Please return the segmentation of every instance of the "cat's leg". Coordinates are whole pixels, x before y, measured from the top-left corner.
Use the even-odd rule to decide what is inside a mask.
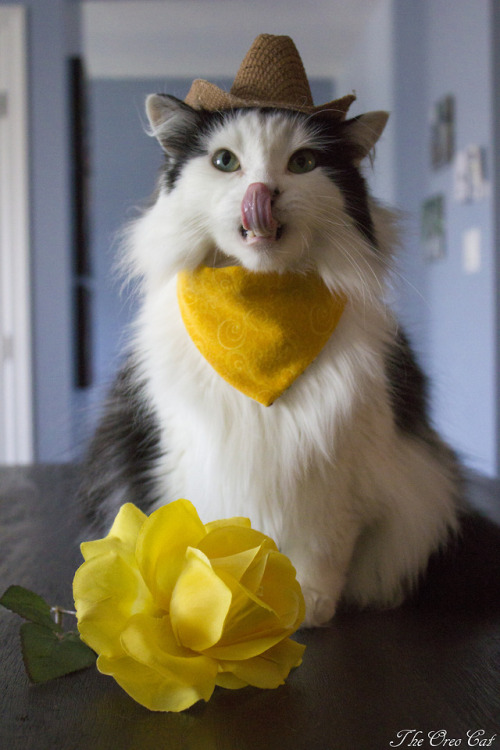
[[[318,627],[326,625],[333,618],[344,588],[357,534],[357,529],[343,529],[343,533],[323,539],[311,533],[304,542],[304,536],[300,545],[296,542],[288,543],[283,550],[291,560],[297,572],[297,578],[301,586],[306,606],[306,615],[302,627]]]
[[[416,581],[423,566],[423,561],[428,554],[417,556],[413,548],[414,542],[408,535],[408,529],[404,529],[394,518],[377,524],[365,530],[359,538],[346,579],[343,597],[346,602],[361,607],[373,607],[392,608],[401,604],[407,592]]]
[[[426,568],[430,555],[445,544],[456,529],[458,524],[453,494],[444,492],[442,496],[431,496],[431,502],[422,502],[421,497],[415,497],[412,511],[410,504],[394,502],[394,509],[376,523],[366,528],[359,537],[352,559],[345,585],[344,599],[359,606],[392,607],[398,606],[415,585]]]
[[[400,438],[391,454],[393,462],[391,469],[385,472],[385,484],[378,478],[380,497],[380,514],[377,522],[366,528],[357,543],[345,590],[346,600],[351,600],[362,606],[397,606],[415,586],[426,569],[430,555],[445,545],[458,530],[463,484],[460,468],[450,450],[434,434],[428,433],[432,437],[427,441]]]
[[[306,607],[306,614],[302,627],[320,627],[326,625],[333,617],[344,586],[345,578],[345,572],[341,572],[337,569],[333,570],[328,560],[310,559],[306,561],[300,561],[296,564],[297,578],[301,585]]]
[[[294,487],[290,487],[282,493],[288,500],[281,528],[275,537],[281,551],[289,557],[297,572],[297,579],[301,586],[306,606],[305,627],[318,627],[326,625],[334,615],[343,591],[352,556],[360,530],[359,514],[353,510],[350,475],[334,467],[317,464],[310,466],[308,471]]]

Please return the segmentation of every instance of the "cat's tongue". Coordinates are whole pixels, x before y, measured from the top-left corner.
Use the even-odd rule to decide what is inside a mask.
[[[272,196],[269,187],[263,183],[251,183],[247,189],[242,201],[241,210],[242,225],[246,233],[246,237],[249,241],[256,238],[268,238],[275,239],[279,225],[272,213]]]

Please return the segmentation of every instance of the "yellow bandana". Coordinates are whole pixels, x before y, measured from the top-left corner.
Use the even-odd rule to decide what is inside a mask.
[[[177,290],[179,306],[184,323],[191,338],[205,359],[232,386],[265,406],[271,405],[315,359],[334,331],[342,315],[346,302],[343,297],[331,293],[320,278],[314,274],[251,273],[238,266],[216,269],[202,266],[193,272],[181,272],[178,276]]]

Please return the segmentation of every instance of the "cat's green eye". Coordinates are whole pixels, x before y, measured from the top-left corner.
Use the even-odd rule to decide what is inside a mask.
[[[309,149],[301,149],[293,154],[288,163],[288,170],[295,174],[305,174],[315,169],[317,165],[316,158],[314,152]]]
[[[240,169],[240,163],[236,155],[228,149],[220,149],[212,156],[212,164],[218,169],[225,172],[234,172]]]

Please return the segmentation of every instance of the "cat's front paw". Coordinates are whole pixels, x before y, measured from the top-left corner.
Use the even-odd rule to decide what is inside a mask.
[[[335,612],[336,606],[336,599],[312,588],[304,587],[302,589],[306,607],[306,615],[301,627],[305,627],[309,628],[326,626],[332,618]]]

